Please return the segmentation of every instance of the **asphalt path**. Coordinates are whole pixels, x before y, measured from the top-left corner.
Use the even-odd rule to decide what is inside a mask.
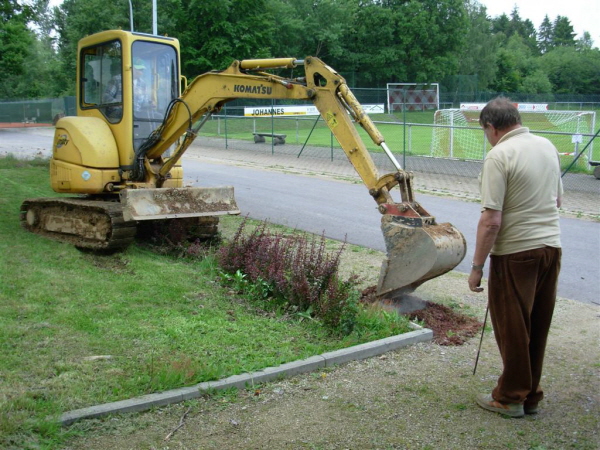
[[[184,161],[186,180],[196,186],[211,186],[234,185],[236,199],[242,215],[318,234],[323,233],[326,237],[378,250],[385,251],[385,246],[380,228],[380,215],[374,202],[363,185],[348,182],[239,166],[202,162],[187,157]],[[559,296],[587,303],[600,303],[597,284],[600,277],[600,224],[594,221],[566,218],[561,218],[563,257],[558,292]],[[469,274],[474,249],[476,227],[480,211],[479,204],[450,198],[419,194],[417,199],[439,223],[450,222],[463,233],[467,241],[467,253],[464,259],[454,270]]]
[[[255,219],[264,220],[318,234],[324,233],[326,237],[384,251],[385,247],[380,228],[380,216],[373,201],[362,184],[224,164],[207,163],[191,158],[184,158],[186,181],[198,186],[234,185],[237,202],[243,214]],[[562,217],[561,221],[563,253],[562,265],[558,292],[559,296],[587,303],[600,303],[598,284],[600,277],[600,226],[598,222]],[[467,255],[455,270],[468,274],[473,254],[477,221],[480,213],[478,204],[450,198],[419,194],[416,199],[440,222],[450,222],[463,233],[467,241]],[[54,129],[0,129],[0,156],[10,153],[24,157],[39,156],[50,156]]]

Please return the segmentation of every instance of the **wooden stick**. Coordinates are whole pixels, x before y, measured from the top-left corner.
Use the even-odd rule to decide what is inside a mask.
[[[191,405],[185,412],[182,416],[177,427],[170,432],[164,439],[164,441],[168,441],[175,433],[177,431],[181,428],[182,428],[185,423],[185,419],[187,415],[191,409]]]

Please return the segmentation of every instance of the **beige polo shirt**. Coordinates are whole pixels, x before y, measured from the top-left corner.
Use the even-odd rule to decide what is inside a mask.
[[[490,209],[502,211],[502,223],[495,243],[491,251],[491,255],[504,255],[547,246],[561,248],[557,197],[561,197],[563,192],[558,153],[553,144],[547,139],[531,134],[527,127],[521,127],[505,134],[486,156],[480,178],[481,203],[482,209]]]

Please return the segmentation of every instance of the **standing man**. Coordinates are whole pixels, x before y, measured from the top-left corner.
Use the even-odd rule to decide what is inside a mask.
[[[555,303],[561,255],[559,212],[563,190],[557,149],[547,139],[530,134],[529,129],[521,125],[521,118],[517,108],[506,98],[499,97],[489,102],[482,110],[479,121],[492,148],[485,159],[480,179],[482,210],[477,229],[476,246],[468,283],[472,291],[479,292],[486,257],[491,254],[488,284],[488,300],[494,332],[503,362],[503,371],[491,394],[482,394],[477,397],[477,404],[485,409],[513,417],[538,413],[538,403],[543,397],[540,381],[546,344]]]

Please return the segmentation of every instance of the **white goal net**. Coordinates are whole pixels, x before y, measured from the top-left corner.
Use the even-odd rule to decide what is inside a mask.
[[[478,122],[480,110],[474,108],[466,109],[444,109],[435,111],[434,124],[430,155],[436,157],[440,157],[464,159],[483,159],[490,147]],[[523,125],[529,128],[533,132],[549,139],[553,142],[562,156],[572,156],[579,150],[583,149],[590,139],[589,135],[594,133],[595,121],[595,111],[567,111],[533,110],[519,107]],[[591,144],[585,152],[585,160],[593,160],[592,155],[593,149]]]

